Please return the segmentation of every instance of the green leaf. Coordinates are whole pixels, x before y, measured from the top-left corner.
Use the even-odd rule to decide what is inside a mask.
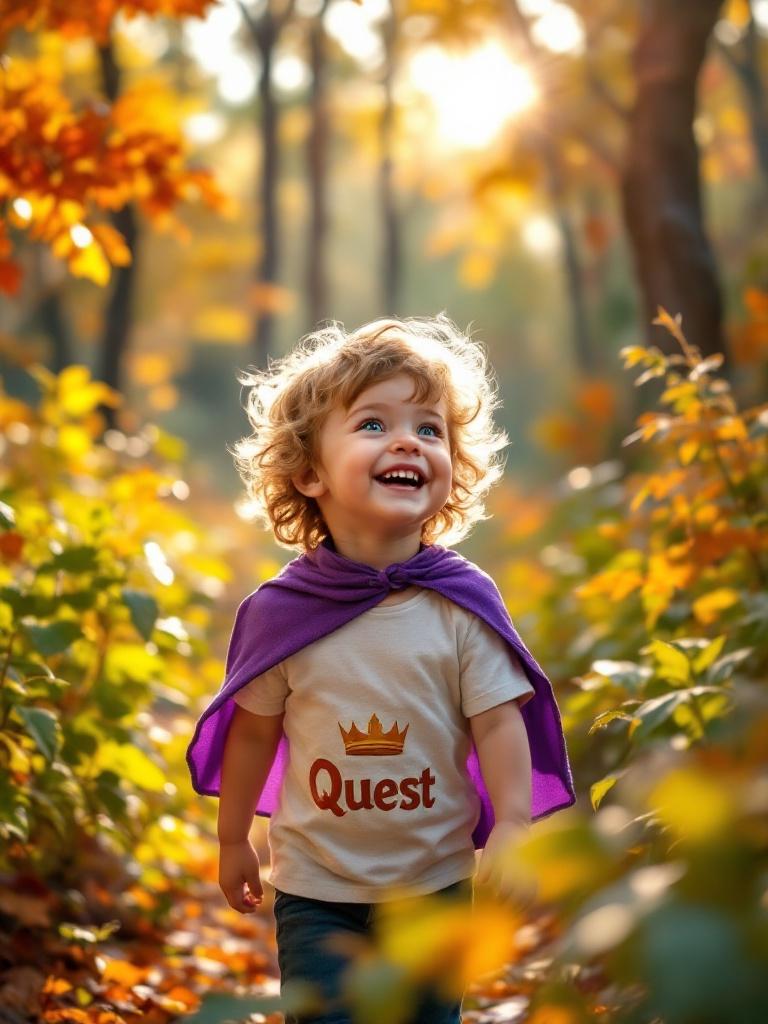
[[[93,704],[105,719],[114,720],[119,720],[135,710],[134,706],[116,687],[105,680],[100,680],[93,688],[91,692]]]
[[[750,658],[754,651],[753,647],[747,647],[732,651],[727,653],[717,660],[712,666],[708,674],[709,681],[713,683],[720,683],[729,679],[733,676],[736,669],[740,664]]]
[[[48,761],[52,760],[55,755],[61,736],[58,721],[54,713],[47,709],[28,707],[21,705],[15,709],[24,723],[27,732],[34,740],[38,748]]]
[[[645,702],[636,709],[634,718],[639,719],[637,725],[630,727],[629,736],[634,740],[644,738],[662,724],[671,716],[675,709],[686,697],[686,691],[675,691],[652,699]]]
[[[685,684],[690,681],[691,671],[691,664],[684,653],[667,642],[656,639],[649,644],[648,648],[654,656],[657,662],[659,675],[665,680],[675,684]]]
[[[96,794],[101,805],[117,823],[124,817],[128,801],[127,796],[121,789],[119,776],[111,771],[107,770],[101,772],[96,780]]]
[[[23,628],[27,634],[33,647],[37,653],[48,656],[60,653],[68,648],[74,640],[82,636],[80,628],[75,622],[68,620],[62,620],[45,626],[24,624]]]
[[[15,513],[12,507],[0,500],[0,527],[7,530],[9,529],[13,529],[15,525]]]
[[[158,613],[157,603],[153,597],[147,593],[125,588],[122,592],[122,600],[130,610],[132,621],[137,630],[144,639],[149,640],[151,636]]]
[[[653,674],[651,668],[629,661],[619,661],[608,659],[598,659],[591,665],[591,670],[610,679],[615,685],[636,693]]]
[[[80,611],[96,606],[95,605],[99,596],[102,591],[94,587],[87,587],[89,588],[72,592],[60,594],[58,598],[57,610],[62,607],[68,607]]]
[[[12,586],[5,586],[0,588],[0,598],[12,608],[14,613],[17,618],[34,613],[36,606],[36,599],[34,595],[23,593],[17,588]]]
[[[72,823],[67,821],[62,812],[53,799],[39,789],[33,789],[30,794],[31,802],[39,806],[43,810],[41,816],[49,821],[59,837],[64,841],[68,838],[70,829]]]
[[[91,572],[98,568],[98,549],[89,545],[80,545],[68,548],[56,555],[48,561],[40,565],[37,570],[38,574],[56,572],[61,570],[73,573]]]

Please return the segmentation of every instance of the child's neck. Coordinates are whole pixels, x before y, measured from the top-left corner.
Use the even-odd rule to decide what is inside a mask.
[[[376,569],[382,570],[393,564],[407,561],[419,552],[421,543],[418,535],[386,540],[365,536],[344,534],[337,531],[337,535],[330,537],[336,552],[347,558],[370,566]]]

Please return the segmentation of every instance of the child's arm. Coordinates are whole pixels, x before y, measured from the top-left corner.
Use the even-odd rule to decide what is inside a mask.
[[[518,838],[523,838],[530,826],[531,788],[531,759],[526,727],[516,700],[510,700],[469,719],[484,781],[494,809],[495,823],[482,854],[476,878],[477,883],[502,882],[504,851]]]
[[[255,715],[237,704],[226,740],[222,762],[218,820],[219,857],[219,883],[230,905],[240,912],[251,913],[262,899],[263,891],[260,879],[258,857],[249,840],[249,834],[258,800],[268,776],[282,732],[283,715],[267,716]],[[251,891],[244,893],[244,884]]]

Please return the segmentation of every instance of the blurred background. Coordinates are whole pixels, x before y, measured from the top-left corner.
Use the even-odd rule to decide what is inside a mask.
[[[768,0],[220,0],[0,0],[0,926],[0,1017],[17,1020],[121,1020],[127,1006],[154,1022],[208,1008],[208,1020],[245,1015],[244,1005],[210,1003],[216,992],[248,991],[253,1020],[277,1020],[276,969],[269,920],[236,921],[216,888],[215,803],[193,794],[183,756],[197,717],[219,687],[233,613],[242,598],[293,556],[250,520],[228,447],[249,431],[238,372],[274,360],[328,318],[351,330],[374,317],[446,314],[487,347],[503,403],[498,419],[510,435],[505,475],[488,500],[489,516],[459,548],[495,576],[519,632],[556,687],[579,797],[576,807],[539,824],[517,870],[535,874],[542,902],[520,916],[483,918],[476,930],[436,923],[398,963],[404,976],[433,964],[474,985],[465,1020],[576,1024],[597,1018],[634,1024],[760,1024],[768,1018],[768,854],[766,519],[768,298]],[[364,1021],[399,1022],[391,970],[368,967],[357,989]],[[266,852],[263,821],[253,839]]]
[[[635,395],[619,369],[619,348],[651,338],[657,304],[681,314],[692,344],[727,353],[730,378],[752,394],[764,382],[765,331],[747,322],[765,313],[768,131],[764,81],[768,4],[762,1],[671,5],[534,0],[448,3],[335,0],[264,4],[191,2],[121,5],[6,4],[6,75],[33,77],[19,95],[77,113],[54,162],[75,145],[95,166],[56,178],[53,165],[32,169],[11,146],[4,199],[15,273],[7,275],[0,314],[8,391],[23,394],[27,386],[12,356],[37,359],[54,369],[81,362],[127,399],[115,420],[129,430],[148,417],[187,440],[198,472],[231,498],[240,486],[224,448],[247,429],[236,372],[284,352],[325,317],[351,328],[380,315],[426,315],[442,309],[486,344],[501,381],[510,470],[545,481],[574,459],[594,461],[617,444],[621,424],[636,408]],[[99,176],[97,126],[87,115],[95,110],[133,144]],[[95,225],[114,225],[130,253],[130,264],[114,266],[117,236],[92,233]],[[52,207],[43,209],[32,193],[47,175]]]

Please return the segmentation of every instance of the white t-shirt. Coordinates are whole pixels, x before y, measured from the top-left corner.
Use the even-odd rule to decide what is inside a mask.
[[[472,743],[468,718],[514,698],[522,705],[535,694],[516,655],[503,639],[478,617],[432,590],[424,589],[400,604],[378,605],[294,654],[242,687],[232,698],[249,711],[262,715],[285,714],[283,726],[289,743],[289,758],[277,808],[270,819],[271,885],[290,894],[341,902],[377,902],[406,887],[413,895],[430,893],[472,875],[475,867],[472,834],[481,813],[479,799],[465,767]]]

